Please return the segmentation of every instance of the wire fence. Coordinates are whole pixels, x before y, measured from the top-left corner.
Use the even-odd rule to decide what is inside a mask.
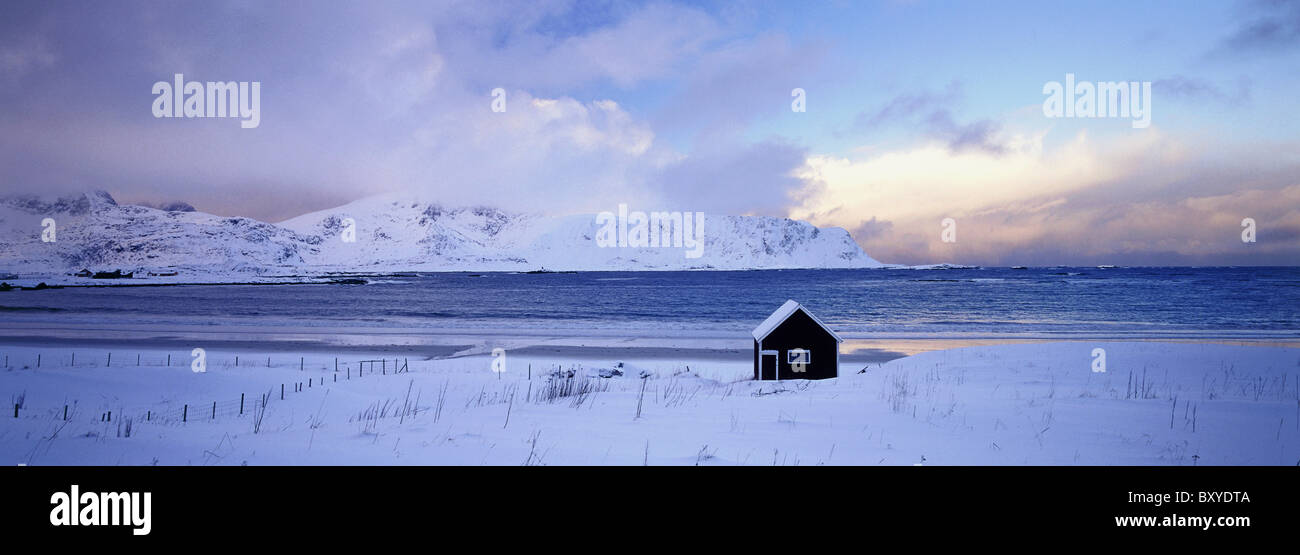
[[[285,382],[267,391],[251,393],[241,393],[238,398],[190,403],[166,401],[147,406],[86,409],[76,402],[58,407],[33,408],[27,405],[25,393],[11,396],[12,418],[50,419],[64,421],[116,423],[120,426],[124,423],[128,426],[126,434],[130,435],[130,426],[140,422],[156,424],[180,424],[209,422],[254,414],[274,402],[287,400],[289,395],[305,392],[311,389],[376,375],[384,376],[410,373],[409,360],[387,359],[366,360],[340,365],[337,357],[334,362],[335,371],[325,376],[313,376],[301,381]],[[75,357],[70,357],[67,364],[59,368],[76,368]],[[143,365],[147,360],[137,355],[135,365]],[[36,367],[48,360],[36,355]],[[305,368],[305,360],[301,357],[297,365],[300,370]],[[157,364],[149,366],[170,366],[169,355],[166,364]],[[94,362],[86,362],[83,356],[83,365],[94,366]],[[269,357],[265,367],[273,367]],[[111,355],[103,362],[111,363]],[[7,355],[4,367],[9,368]]]

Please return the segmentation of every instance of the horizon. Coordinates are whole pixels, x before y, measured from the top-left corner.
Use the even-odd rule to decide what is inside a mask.
[[[1300,50],[1300,3],[1254,0],[1191,6],[1176,2],[1071,4],[1018,2],[994,5],[891,1],[867,3],[560,2],[533,3],[388,2],[382,11],[352,4],[225,3],[160,5],[146,2],[17,5],[0,27],[0,177],[5,194],[53,194],[102,189],[124,204],[188,203],[200,211],[275,223],[384,194],[542,214],[595,214],[625,204],[652,209],[780,217],[845,229],[868,255],[887,264],[1179,267],[1300,265],[1300,146],[1296,139]],[[228,103],[209,97],[187,115],[190,82],[209,92],[213,83],[236,83]],[[1069,33],[1046,35],[1068,21]]]

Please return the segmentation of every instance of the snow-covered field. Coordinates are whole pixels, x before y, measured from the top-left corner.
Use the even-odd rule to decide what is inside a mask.
[[[504,355],[504,373],[495,373],[491,354],[432,360],[409,358],[409,372],[395,374],[393,353],[340,353],[337,373],[334,353],[274,353],[267,353],[207,350],[205,374],[192,372],[189,351],[116,349],[108,368],[108,348],[0,347],[0,398],[10,400],[0,419],[0,461],[11,465],[301,465],[305,464],[616,465],[1296,465],[1300,457],[1300,348],[1147,342],[1106,343],[1076,342],[982,346],[927,352],[881,364],[843,364],[840,378],[816,382],[753,383],[748,359],[622,359],[621,375],[611,375],[619,360]],[[1106,350],[1107,372],[1092,372],[1093,348]],[[359,376],[358,360],[381,360],[367,366]],[[258,411],[263,394],[269,400],[259,422]],[[547,377],[558,369],[575,377]]]

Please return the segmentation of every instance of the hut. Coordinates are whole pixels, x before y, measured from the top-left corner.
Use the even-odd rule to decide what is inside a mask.
[[[757,327],[752,332],[754,343],[754,380],[822,379],[838,377],[839,365],[839,345],[843,340],[819,319],[795,300],[788,300]]]

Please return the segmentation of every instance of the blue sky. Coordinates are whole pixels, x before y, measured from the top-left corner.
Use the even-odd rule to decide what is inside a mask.
[[[278,220],[387,191],[460,204],[555,212],[595,212],[625,202],[646,208],[786,216],[847,228],[870,254],[888,262],[1002,264],[1300,264],[1300,189],[1297,132],[1300,2],[1277,0],[1226,2],[1010,2],[902,1],[862,2],[543,2],[113,2],[10,3],[0,24],[0,178],[4,193],[29,194],[104,188],[125,202],[187,201],[208,212]],[[244,130],[232,121],[152,117],[150,86],[178,72],[195,81],[261,81],[262,126]],[[1135,130],[1126,119],[1049,119],[1042,114],[1043,86],[1069,73],[1084,81],[1152,82],[1152,126]],[[1258,222],[1258,241],[1247,245],[1239,238],[1244,217]],[[507,90],[507,112],[491,112],[489,90]],[[941,219],[957,221],[957,242],[940,241]],[[793,88],[807,91],[807,112],[789,110]]]

